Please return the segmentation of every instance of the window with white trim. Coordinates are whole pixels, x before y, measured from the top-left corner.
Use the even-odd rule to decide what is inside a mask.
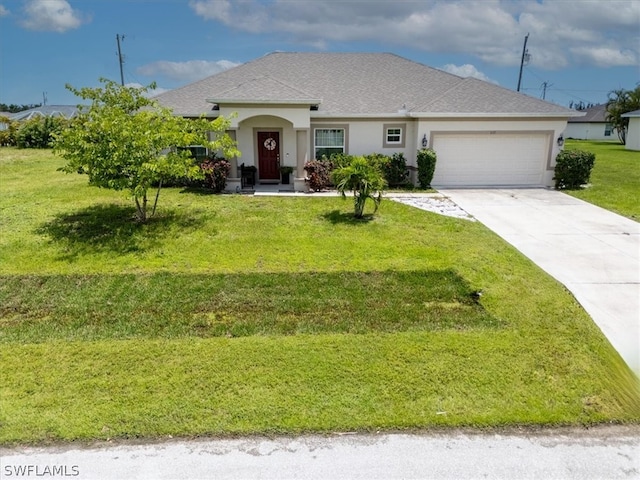
[[[315,158],[320,159],[324,156],[329,157],[335,153],[345,153],[345,128],[317,128],[314,132],[314,140]]]
[[[390,123],[388,124],[383,124],[383,132],[382,130],[383,138],[383,148],[405,148],[406,123]]]
[[[613,128],[611,124],[607,123],[605,126],[604,136],[611,136]]]
[[[400,144],[402,141],[402,128],[392,127],[394,128],[387,128],[386,131],[386,143],[389,144]]]

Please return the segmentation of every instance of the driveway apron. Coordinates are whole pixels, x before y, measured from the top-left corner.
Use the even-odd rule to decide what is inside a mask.
[[[516,248],[569,289],[595,322],[632,370],[640,377],[640,224],[621,216],[557,191],[543,188],[528,189],[441,189],[440,192]]]

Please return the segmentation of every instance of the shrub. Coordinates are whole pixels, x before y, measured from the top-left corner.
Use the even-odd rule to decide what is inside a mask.
[[[17,123],[12,121],[8,118],[0,115],[0,124],[4,125],[4,129],[0,131],[0,146],[15,146],[16,144]]]
[[[208,158],[201,164],[201,168],[204,174],[204,182],[206,187],[211,189],[216,193],[220,193],[225,189],[227,178],[231,170],[231,164],[226,160],[221,158],[217,158]]]
[[[55,135],[61,132],[68,122],[62,118],[48,117],[37,117],[25,121],[20,125],[16,133],[16,145],[20,148],[50,148]]]
[[[354,156],[343,153],[333,153],[329,158],[323,157],[323,161],[330,161],[332,169],[349,165]]]
[[[319,191],[328,188],[332,185],[331,180],[331,173],[334,169],[334,165],[333,162],[325,157],[321,160],[313,160],[306,162],[304,168],[307,173],[307,179],[309,187],[312,191]]]
[[[436,152],[431,149],[420,149],[417,154],[418,176],[418,180],[421,188],[426,189],[431,187],[431,183],[434,174],[437,157]]]
[[[406,160],[403,153],[395,153],[390,157],[386,157],[389,159],[382,166],[382,171],[389,186],[398,186],[405,185],[409,179],[409,173],[407,167]]]
[[[591,171],[595,162],[595,154],[586,151],[578,150],[563,150],[556,157],[555,175],[554,177],[556,189],[576,189],[589,182]]]

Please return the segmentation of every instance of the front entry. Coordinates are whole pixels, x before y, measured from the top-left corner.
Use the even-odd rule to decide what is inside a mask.
[[[258,158],[259,180],[280,180],[280,175],[279,167],[280,165],[280,151],[279,132],[257,132],[258,152]]]

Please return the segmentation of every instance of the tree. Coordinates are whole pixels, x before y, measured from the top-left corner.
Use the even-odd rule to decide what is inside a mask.
[[[143,88],[125,87],[106,79],[99,79],[104,87],[76,89],[67,84],[68,89],[81,98],[92,102],[90,106],[81,108],[78,116],[54,140],[54,151],[68,161],[60,170],[69,173],[87,173],[90,185],[117,190],[129,190],[136,204],[137,219],[144,223],[147,219],[147,192],[154,185],[159,185],[153,209],[154,214],[163,179],[181,177],[191,179],[204,178],[200,166],[195,164],[189,149],[181,148],[191,145],[201,145],[227,156],[239,155],[235,143],[225,132],[229,126],[229,120],[219,117],[212,121],[202,118],[193,120],[174,116],[170,109],[162,107],[143,94],[155,88],[155,83]]]
[[[626,136],[630,119],[621,117],[623,114],[640,109],[640,84],[633,90],[628,90],[620,89],[609,92],[608,97],[608,101],[606,105],[606,120],[615,128],[621,143],[626,145]]]
[[[332,172],[333,181],[337,189],[345,199],[346,197],[346,191],[352,191],[354,198],[354,216],[357,218],[362,218],[366,201],[370,198],[374,203],[376,212],[382,199],[382,192],[385,186],[384,176],[377,165],[368,161],[362,156],[357,156],[350,159],[350,162],[346,166],[339,167]]]
[[[43,104],[27,104],[21,105],[0,103],[0,111],[3,112],[15,113],[35,108],[39,107]]]

